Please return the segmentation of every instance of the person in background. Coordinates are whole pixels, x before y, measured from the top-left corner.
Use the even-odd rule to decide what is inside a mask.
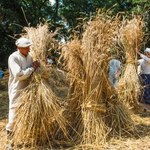
[[[33,61],[33,60],[29,53],[30,51],[30,46],[32,45],[32,41],[29,39],[22,37],[16,41],[17,51],[14,52],[9,56],[8,61],[9,77],[8,86],[9,104],[9,114],[8,123],[6,126],[7,135],[8,137],[12,136],[13,126],[14,121],[15,117],[15,108],[14,104],[21,93],[19,91],[28,86],[30,79],[30,77],[35,70],[40,66],[38,61]]]
[[[122,66],[120,61],[118,59],[114,58],[110,60],[109,63],[109,79],[112,84],[116,89],[117,87],[119,78],[121,74],[121,70]]]
[[[0,79],[2,79],[4,75],[4,73],[1,67],[0,70]]]
[[[47,63],[48,65],[52,65],[54,62],[52,58],[48,57],[47,58]]]
[[[139,101],[141,102],[139,103],[146,104],[145,106],[144,104],[144,106],[146,110],[148,106],[149,108],[147,109],[150,109],[150,48],[146,48],[144,51],[144,54],[140,53],[140,52],[137,48],[136,50],[137,54],[139,54],[141,58],[141,59],[138,60],[139,66],[138,65],[138,70],[140,81],[142,88],[142,90]]]

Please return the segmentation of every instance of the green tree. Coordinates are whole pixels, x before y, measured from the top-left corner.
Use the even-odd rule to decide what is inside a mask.
[[[46,21],[44,20],[49,20],[49,21],[53,20],[54,16],[53,10],[51,4],[50,6],[49,0],[21,0],[23,1],[17,0],[10,0],[4,1],[6,0],[1,0],[0,3],[0,8],[1,6],[0,13],[0,35],[1,33],[0,40],[0,66],[4,68],[7,67],[7,60],[9,55],[16,49],[14,44],[15,42],[14,36],[14,35],[18,35],[16,38],[20,36],[17,34],[20,34],[21,33],[24,26],[35,26],[40,23]]]
[[[89,20],[91,15],[95,15],[98,9],[111,10],[111,15],[115,15],[119,13],[130,17],[132,13],[137,14],[144,16],[145,20],[147,23],[148,31],[150,31],[150,0],[106,0],[108,1],[100,0],[55,0],[55,3],[52,7],[49,0],[21,0],[23,1],[17,0],[1,0],[0,3],[0,35],[1,33],[0,40],[0,62],[2,67],[7,67],[7,61],[8,57],[15,49],[15,44],[14,46],[15,39],[12,38],[15,34],[17,38],[22,31],[24,26],[37,26],[39,23],[47,21],[50,23],[50,30],[55,30],[59,27],[60,28],[58,36],[56,37],[59,41],[62,37],[67,39],[71,35],[72,31],[76,31],[79,34],[83,32],[82,27],[83,22]]]

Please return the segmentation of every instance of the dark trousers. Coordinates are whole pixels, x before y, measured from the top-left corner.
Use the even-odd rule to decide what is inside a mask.
[[[146,104],[150,104],[150,74],[140,74],[139,76],[140,82],[142,86],[142,92],[140,96],[140,100],[139,101]]]

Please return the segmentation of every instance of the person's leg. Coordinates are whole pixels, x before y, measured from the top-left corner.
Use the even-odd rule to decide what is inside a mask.
[[[6,126],[6,131],[8,131],[8,133],[11,133],[12,131],[14,121],[15,115],[15,110],[12,108],[9,109],[8,123]]]
[[[142,103],[146,103],[144,102],[150,99],[150,85],[149,87],[150,83],[150,75],[144,74],[140,74],[139,77],[140,82],[142,89],[141,88],[141,93],[139,97],[139,102]]]
[[[15,109],[14,108],[10,108],[9,111],[8,124],[7,123],[6,128],[7,136],[10,137],[12,136],[13,125],[14,123],[15,113]]]
[[[150,75],[149,78],[146,80],[148,80],[147,83],[147,84],[144,89],[145,95],[144,99],[145,101],[144,100],[145,104],[146,104],[150,105]]]
[[[15,112],[14,107],[13,109],[9,109],[9,110],[8,124],[6,126],[6,131],[7,139],[6,150],[13,150],[14,149],[13,146],[14,148],[13,135],[13,125],[15,116]]]
[[[143,99],[145,104],[149,104],[150,106],[150,76],[146,75],[148,76],[145,78],[145,81],[143,93]]]

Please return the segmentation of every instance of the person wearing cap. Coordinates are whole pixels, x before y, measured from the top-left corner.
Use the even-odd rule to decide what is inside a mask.
[[[6,126],[6,130],[8,135],[10,135],[12,133],[14,120],[15,118],[15,110],[14,101],[19,97],[20,93],[19,91],[24,88],[29,84],[31,74],[39,67],[39,63],[37,61],[33,61],[33,60],[29,53],[30,49],[31,44],[32,46],[32,42],[31,40],[27,38],[21,37],[16,41],[17,51],[14,52],[9,56],[8,61],[9,77],[8,86],[9,104],[9,112],[8,123]]]
[[[140,53],[139,50],[136,49],[137,54],[139,54],[141,58],[141,59],[138,60],[139,66],[138,65],[138,70],[140,81],[142,88],[142,92],[140,96],[140,100],[139,101],[143,104],[147,104],[143,106],[149,105],[150,107],[150,48],[146,48],[144,51],[144,54]]]

